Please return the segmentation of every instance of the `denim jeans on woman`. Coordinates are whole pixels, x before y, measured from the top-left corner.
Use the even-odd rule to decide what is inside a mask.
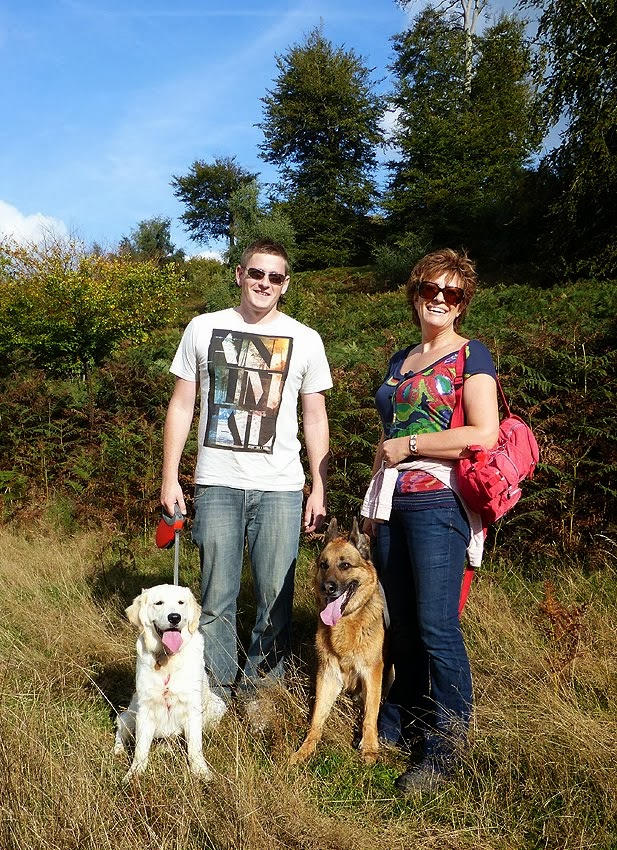
[[[248,689],[261,683],[265,678],[282,679],[291,643],[291,623],[295,570],[298,548],[302,506],[302,492],[247,490],[228,487],[195,485],[195,516],[192,532],[193,540],[199,548],[202,574],[201,585],[202,614],[199,625],[205,640],[205,664],[213,687],[223,698],[228,698],[239,677],[239,687]],[[251,566],[257,611],[246,659],[241,670],[238,663],[237,626],[237,602],[240,589],[245,538]]]
[[[471,714],[472,700],[471,671],[459,623],[458,606],[466,552],[471,532],[464,511],[450,490],[395,499],[390,521],[379,525],[377,535],[380,573],[391,617],[390,644],[395,671],[395,679],[382,712],[380,730],[393,739],[392,730],[400,722],[400,732],[409,740],[423,735],[425,758],[449,759],[459,744],[465,740]],[[389,717],[390,730],[384,729]]]

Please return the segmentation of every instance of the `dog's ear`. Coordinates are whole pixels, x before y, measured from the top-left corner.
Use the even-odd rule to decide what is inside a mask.
[[[150,652],[154,652],[158,649],[159,645],[158,637],[152,627],[148,617],[148,606],[149,592],[146,588],[140,595],[136,597],[131,605],[126,610],[126,614],[130,622],[141,630],[140,633],[143,638],[145,649]]]
[[[197,602],[192,592],[189,599],[190,612],[188,626],[189,632],[192,634],[198,630],[201,616],[201,607]]]
[[[369,538],[365,533],[361,532],[356,517],[354,517],[351,532],[349,536],[349,541],[358,551],[364,560],[370,560],[370,542]]]
[[[142,589],[142,593],[135,598],[131,604],[125,610],[126,615],[130,623],[138,628],[143,626],[142,613],[142,609],[145,609],[147,591]]]
[[[325,539],[327,544],[334,540],[341,536],[338,526],[337,520],[334,516],[329,523],[327,533]]]

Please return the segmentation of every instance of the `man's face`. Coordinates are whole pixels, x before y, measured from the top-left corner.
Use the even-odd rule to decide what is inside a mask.
[[[258,316],[265,316],[271,311],[276,309],[279,299],[287,290],[289,283],[289,278],[286,273],[285,260],[281,257],[276,255],[256,253],[251,256],[245,267],[240,266],[236,267],[236,277],[237,283],[241,288],[241,304]]]

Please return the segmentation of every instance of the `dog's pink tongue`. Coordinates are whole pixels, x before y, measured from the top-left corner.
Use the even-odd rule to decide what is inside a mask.
[[[164,632],[161,639],[164,646],[168,652],[172,654],[177,652],[182,645],[182,638],[179,631],[169,630]]]
[[[331,602],[329,602],[320,614],[322,621],[329,626],[333,626],[338,623],[342,616],[342,608],[345,601],[345,594],[343,594]]]

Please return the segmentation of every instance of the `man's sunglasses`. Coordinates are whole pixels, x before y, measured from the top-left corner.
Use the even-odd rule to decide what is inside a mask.
[[[423,299],[432,300],[437,296],[440,291],[443,294],[444,300],[449,306],[457,306],[463,301],[465,293],[463,289],[458,287],[441,287],[437,284],[433,282],[421,281],[418,287],[418,293]]]
[[[262,281],[267,274],[269,282],[274,285],[282,285],[287,278],[287,275],[280,273],[271,272],[267,273],[264,270],[252,267],[245,269],[247,277],[257,281]]]

